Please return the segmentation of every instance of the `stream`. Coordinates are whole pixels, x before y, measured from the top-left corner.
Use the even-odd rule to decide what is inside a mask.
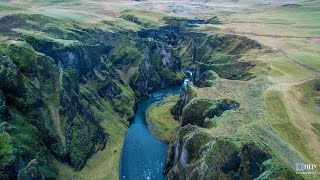
[[[149,97],[145,98],[138,102],[136,111],[134,119],[130,125],[127,132],[122,152],[120,168],[120,179],[138,180],[143,179],[153,179],[161,180],[165,178],[163,174],[163,168],[165,164],[166,153],[168,144],[164,142],[157,139],[150,131],[147,126],[145,117],[146,111],[151,104],[162,99],[164,97],[170,94],[179,94],[179,87],[173,87],[175,88],[170,88],[153,93]]]

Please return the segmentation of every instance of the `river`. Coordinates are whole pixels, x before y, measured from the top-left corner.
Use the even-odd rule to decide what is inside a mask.
[[[151,104],[170,94],[179,94],[179,86],[174,88],[170,88],[153,93],[149,96],[151,97],[145,98],[138,102],[137,108],[133,122],[130,125],[127,132],[122,152],[120,167],[120,179],[136,180],[147,179],[157,180],[161,180],[165,178],[163,174],[163,168],[165,164],[166,153],[168,144],[159,140],[152,134],[148,128],[145,117],[146,111]]]

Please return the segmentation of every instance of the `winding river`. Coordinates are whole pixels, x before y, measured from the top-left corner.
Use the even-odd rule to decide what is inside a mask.
[[[159,140],[151,133],[147,126],[145,117],[146,111],[151,104],[170,94],[177,94],[179,91],[179,86],[174,88],[170,88],[153,93],[147,98],[142,99],[137,105],[137,110],[133,121],[130,125],[127,132],[122,152],[120,168],[120,179],[138,180],[143,179],[155,179],[160,180],[165,178],[163,174],[163,168],[165,164],[166,153],[168,144]]]

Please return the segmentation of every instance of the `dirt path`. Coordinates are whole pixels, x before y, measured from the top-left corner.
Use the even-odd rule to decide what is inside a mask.
[[[317,73],[317,75],[320,75],[320,70],[316,69],[318,68],[311,67],[303,63],[302,63],[298,60],[289,56],[290,55],[283,50],[279,48],[274,48],[277,50],[281,53],[287,58],[300,66],[301,66],[313,72]]]

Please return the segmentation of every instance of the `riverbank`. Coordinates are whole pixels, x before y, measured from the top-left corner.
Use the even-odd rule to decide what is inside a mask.
[[[166,142],[170,143],[170,142],[174,141],[177,134],[177,131],[179,127],[179,123],[174,118],[170,111],[174,105],[175,105],[179,98],[179,96],[177,95],[169,95],[160,101],[153,104],[149,107],[146,113],[146,119],[148,127],[152,133],[154,135],[159,139]]]
[[[172,87],[152,93],[149,98],[144,98],[137,103],[137,107],[134,118],[127,131],[121,156],[120,175],[120,179],[165,179],[163,172],[168,144],[160,140],[153,135],[150,131],[146,122],[146,113],[150,106],[161,99],[171,94],[178,94],[180,88]]]

